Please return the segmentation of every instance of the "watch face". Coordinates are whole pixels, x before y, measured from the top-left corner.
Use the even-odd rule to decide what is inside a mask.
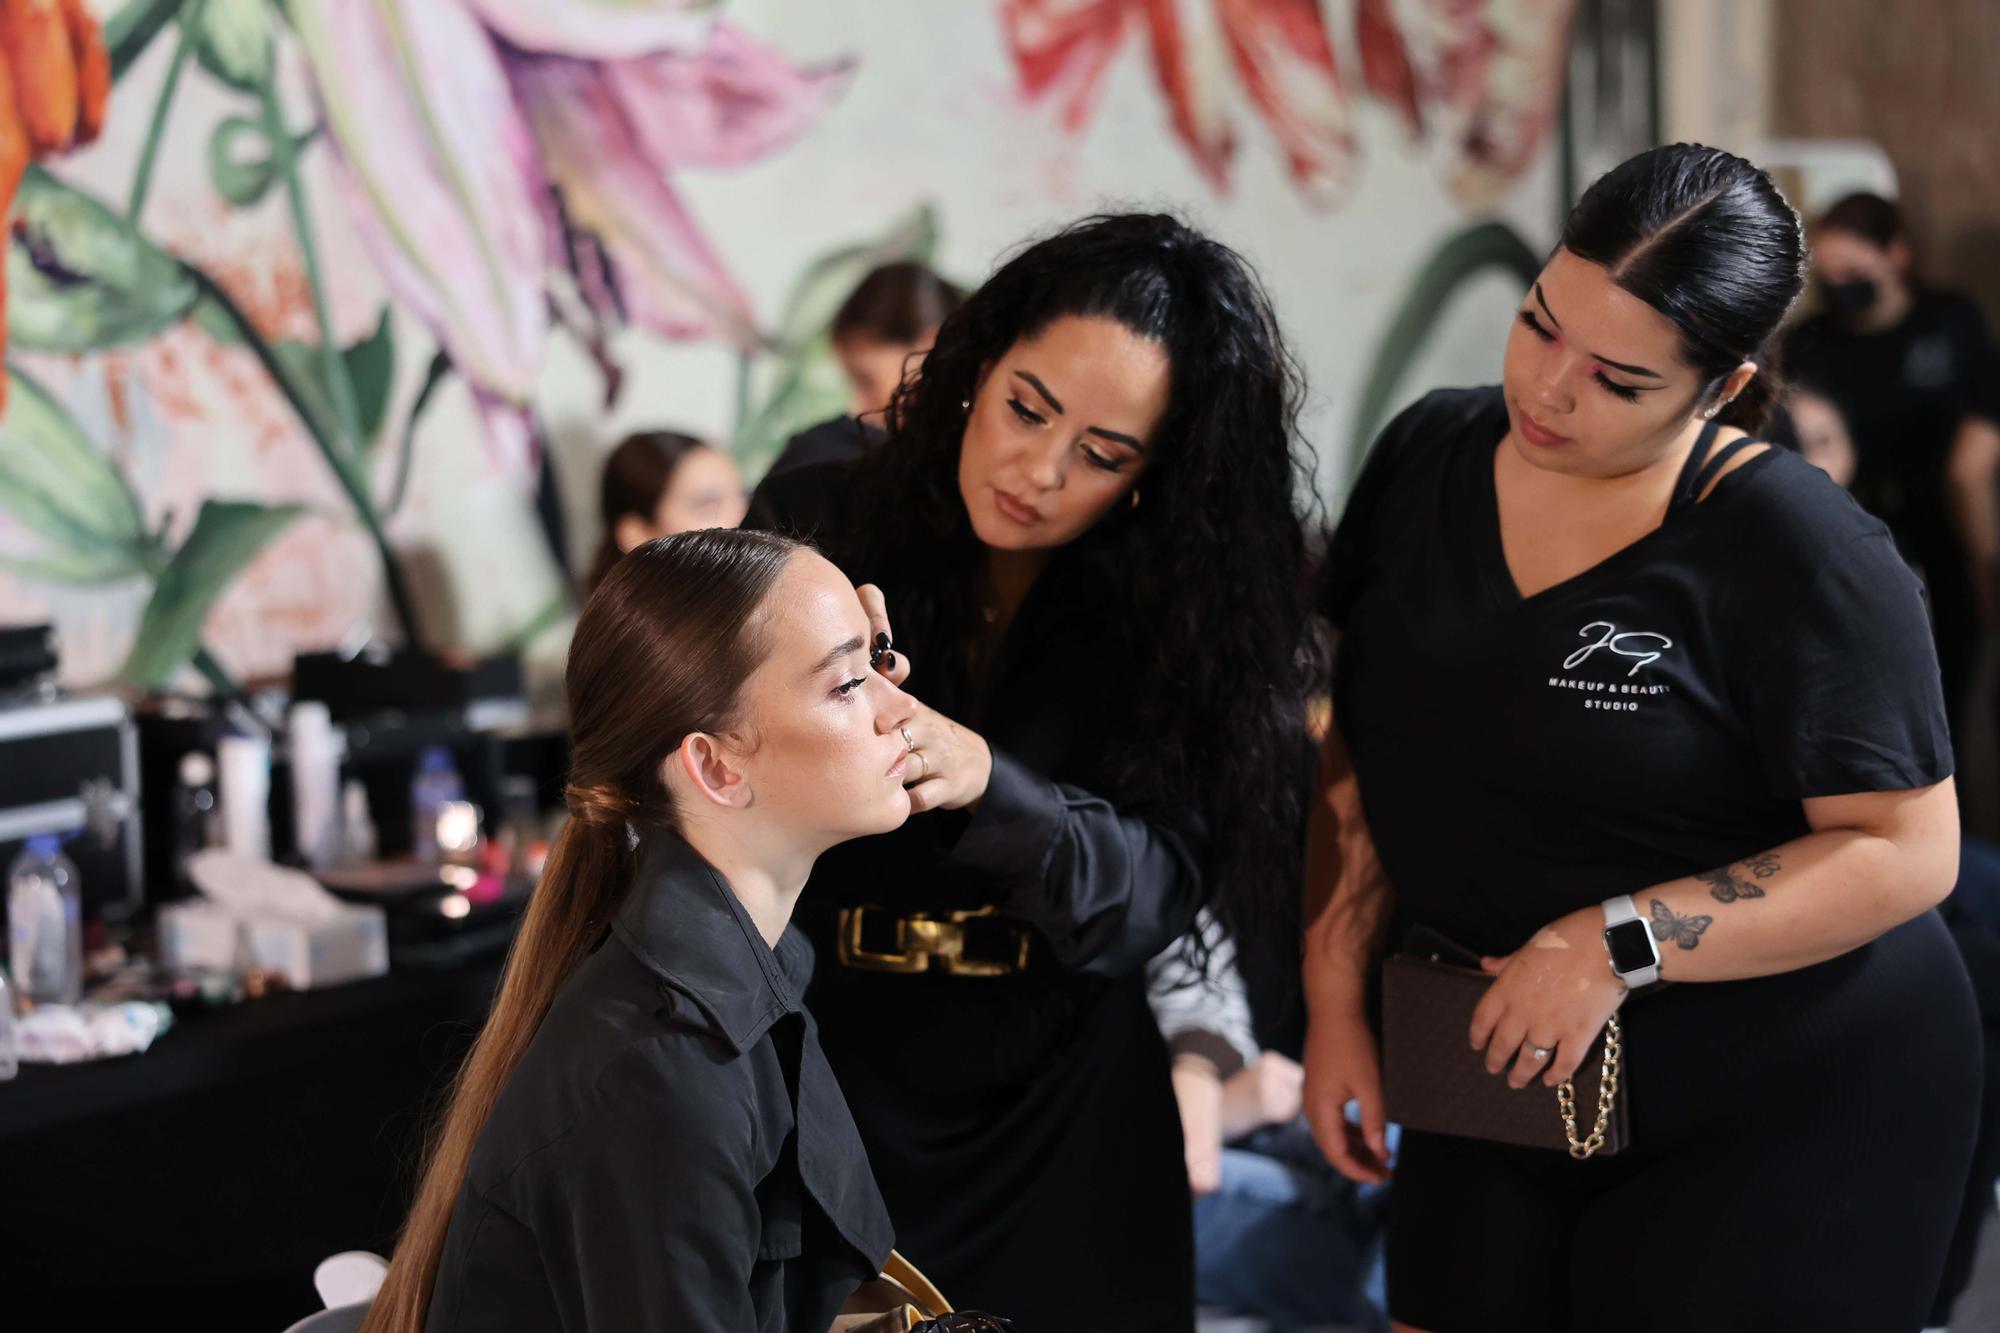
[[[1657,961],[1657,953],[1647,923],[1633,919],[1605,929],[1604,934],[1614,969],[1621,973],[1629,973],[1653,966]]]

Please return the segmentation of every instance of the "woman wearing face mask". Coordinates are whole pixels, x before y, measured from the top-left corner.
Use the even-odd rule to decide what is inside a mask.
[[[622,555],[655,538],[706,528],[734,528],[742,521],[747,501],[736,463],[726,452],[695,437],[674,431],[646,431],[627,436],[606,459],[600,485],[600,516],[604,530],[585,589],[593,591]]]
[[[1461,1038],[1485,1058],[1462,1077],[1555,1085],[1571,1077],[1614,1012],[1620,1018],[1630,1142],[1609,1157],[1404,1129],[1387,1244],[1391,1314],[1400,1330],[1916,1329],[1923,1323],[1963,1185],[1980,1090],[1977,1022],[1963,966],[1933,907],[1952,887],[1958,853],[1952,763],[1920,590],[1885,530],[1799,455],[1754,442],[1766,401],[1765,346],[1803,284],[1798,219],[1763,173],[1729,153],[1684,143],[1638,155],[1590,187],[1516,316],[1499,387],[1432,393],[1385,430],[1355,488],[1329,552],[1323,605],[1339,630],[1334,713],[1307,850],[1307,1107],[1324,1150],[1357,1181],[1387,1172],[1378,1041],[1366,1015],[1381,961],[1418,924],[1482,956],[1491,981]],[[1578,1098],[1576,1134],[1589,1135],[1596,1107]]]
[[[1282,894],[1298,846],[1305,751],[1298,381],[1263,292],[1239,256],[1168,217],[1095,217],[1017,253],[945,322],[920,374],[893,401],[887,442],[853,468],[805,468],[765,482],[751,519],[821,536],[844,567],[885,589],[898,674],[914,656],[924,699],[911,723],[914,819],[896,835],[856,843],[817,867],[801,919],[821,948],[813,1006],[899,1230],[949,1293],[1039,1329],[1191,1329],[1193,1316],[1190,1200],[1166,1050],[1146,1003],[1144,964],[1184,933],[1203,900],[1233,918],[1260,894]]]
[[[1983,623],[2000,624],[2000,367],[1982,315],[1970,298],[1915,283],[1910,246],[1897,205],[1873,195],[1856,193],[1831,206],[1811,230],[1812,259],[1821,295],[1821,309],[1792,330],[1785,345],[1785,374],[1831,401],[1844,417],[1859,458],[1852,488],[1858,501],[1886,522],[1928,582],[1948,711],[1957,719],[1977,667]]]
[[[528,908],[491,1015],[459,1075],[392,1265],[363,1327],[373,1333],[566,1328],[824,1331],[856,1284],[877,1272],[890,1247],[891,1227],[845,1104],[799,999],[812,967],[811,948],[787,924],[816,858],[836,842],[901,826],[912,804],[903,787],[913,703],[869,665],[867,618],[852,586],[821,556],[769,535],[707,530],[651,542],[623,557],[588,602],[574,636],[567,676],[572,732],[570,814]]]

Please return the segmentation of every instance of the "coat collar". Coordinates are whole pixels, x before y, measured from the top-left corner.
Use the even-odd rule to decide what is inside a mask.
[[[780,1017],[802,1010],[801,998],[811,970],[811,947],[789,926],[776,951],[767,946],[743,905],[718,872],[678,834],[661,829],[648,834],[640,843],[638,871],[611,928],[643,964],[677,991],[688,996],[739,1055],[753,1046]]]
[[[801,1016],[795,1091],[796,1157],[801,1180],[841,1236],[860,1254],[871,1273],[879,1269],[893,1244],[893,1230],[854,1122],[801,1000],[812,970],[812,947],[795,927],[788,927],[775,952],[766,946],[746,910],[717,871],[677,834],[658,830],[641,842],[638,873],[611,927],[637,958],[677,993],[686,996],[740,1057],[759,1042],[776,1022],[790,1013]]]

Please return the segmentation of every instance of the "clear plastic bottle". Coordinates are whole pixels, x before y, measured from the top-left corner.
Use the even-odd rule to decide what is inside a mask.
[[[186,872],[187,861],[196,853],[222,844],[221,814],[215,783],[215,765],[210,755],[194,750],[184,755],[180,762],[174,795],[173,866],[176,883],[184,893],[193,893],[194,887]]]
[[[359,779],[349,779],[344,786],[342,796],[341,835],[342,848],[341,863],[347,866],[360,866],[375,862],[377,855],[377,833],[371,817],[366,788]]]
[[[80,880],[75,865],[62,853],[60,838],[46,835],[29,839],[9,871],[8,910],[11,974],[21,997],[32,1003],[74,1004],[82,995],[82,910]]]
[[[463,785],[448,750],[441,746],[430,746],[422,752],[411,784],[413,853],[419,862],[435,862],[440,858],[437,837],[438,814],[445,804],[463,801]]]
[[[13,996],[4,971],[0,971],[0,1081],[12,1080],[18,1073],[18,1049],[16,1035]]]

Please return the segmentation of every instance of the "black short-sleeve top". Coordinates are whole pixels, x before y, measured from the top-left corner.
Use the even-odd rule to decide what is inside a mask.
[[[1338,631],[1334,716],[1353,758],[1371,831],[1396,894],[1399,923],[1421,922],[1481,951],[1508,952],[1557,916],[1750,855],[1806,833],[1801,798],[1929,786],[1953,771],[1936,663],[1921,587],[1883,528],[1821,472],[1788,450],[1766,449],[1723,476],[1704,501],[1677,506],[1659,528],[1581,574],[1524,599],[1502,556],[1493,463],[1509,422],[1499,388],[1435,391],[1395,419],[1374,446],[1328,549],[1321,604]]]

